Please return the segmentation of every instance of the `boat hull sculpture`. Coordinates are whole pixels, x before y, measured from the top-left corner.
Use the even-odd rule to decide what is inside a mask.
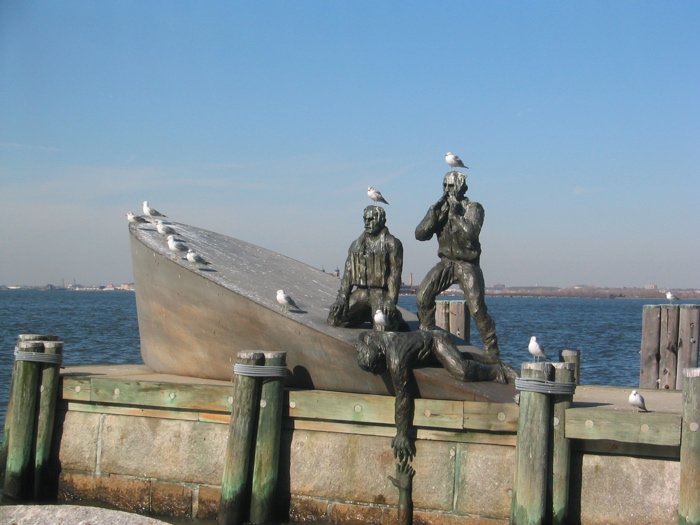
[[[289,387],[384,395],[394,394],[390,377],[370,374],[360,369],[354,345],[359,334],[372,326],[351,329],[330,326],[326,323],[330,305],[335,301],[340,280],[336,277],[285,256],[243,241],[181,223],[170,223],[176,231],[175,238],[202,255],[211,264],[204,266],[188,262],[183,255],[169,250],[166,240],[152,224],[129,224],[142,357],[145,364],[158,373],[222,380],[230,380],[237,353],[242,350],[287,351],[288,381]],[[452,378],[442,367],[414,369],[420,397],[459,400],[512,401],[513,386],[493,383],[464,383]],[[281,288],[295,300],[300,308],[284,310],[276,301],[276,291]],[[412,329],[417,329],[417,316],[403,309],[402,315]],[[463,345],[459,350],[479,353],[475,347]]]

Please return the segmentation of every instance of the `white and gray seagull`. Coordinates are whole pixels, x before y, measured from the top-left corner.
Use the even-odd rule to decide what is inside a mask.
[[[126,215],[128,222],[133,223],[139,224],[140,223],[149,223],[150,221],[141,216],[136,216],[133,212],[129,211]]]
[[[147,201],[143,201],[142,205],[143,207],[143,211],[144,215],[151,217],[168,217],[153,208],[149,206]]]
[[[447,164],[453,168],[461,167],[467,169],[468,169],[459,157],[448,151],[445,156],[445,160]]]
[[[671,292],[669,291],[666,292],[666,297],[670,304],[671,303],[672,305],[673,301],[677,301],[679,300],[677,296]]]
[[[283,307],[285,312],[287,312],[290,306],[297,310],[300,308],[296,304],[292,297],[287,294],[281,289],[276,291],[276,296],[277,302]]]
[[[176,234],[176,230],[169,225],[165,224],[160,220],[158,219],[155,221],[157,230],[160,234],[165,235]]]
[[[167,235],[167,241],[169,249],[177,254],[184,253],[188,252],[188,248],[185,243],[175,240],[174,235]]]
[[[203,257],[192,249],[188,249],[186,256],[187,260],[193,264],[210,265],[211,263],[203,258]]]
[[[633,390],[629,396],[628,400],[631,406],[635,408],[637,412],[641,410],[647,411],[645,404],[644,398],[639,394],[637,390]]]
[[[387,204],[389,204],[384,198],[381,193],[377,190],[376,190],[372,186],[368,187],[367,193],[370,198],[371,199],[376,202],[381,202]]]
[[[535,361],[539,361],[540,358],[544,358],[547,359],[545,352],[541,344],[536,340],[536,336],[532,336],[529,343],[528,348],[529,352],[533,355]]]
[[[386,315],[381,309],[377,309],[373,317],[374,322],[377,327],[382,331],[390,324],[389,319]]]

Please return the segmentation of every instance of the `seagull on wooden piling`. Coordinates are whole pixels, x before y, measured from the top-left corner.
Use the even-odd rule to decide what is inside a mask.
[[[382,203],[389,204],[383,197],[381,193],[377,190],[376,190],[372,186],[368,187],[367,193],[370,198],[371,199],[376,202],[380,202]]]
[[[666,292],[666,297],[670,304],[674,303],[673,302],[673,301],[677,301],[679,300],[677,296],[671,292],[669,291]]]
[[[203,257],[192,249],[188,249],[186,256],[187,260],[193,264],[210,265],[211,263],[203,258]]]
[[[528,348],[529,352],[533,355],[535,361],[539,361],[539,358],[543,358],[548,359],[541,344],[536,340],[536,336],[532,336],[529,343]]]
[[[149,223],[150,221],[141,216],[138,216],[134,214],[134,213],[130,211],[126,215],[128,222],[133,223],[139,224],[140,223]]]
[[[143,207],[143,211],[144,215],[151,217],[168,217],[153,208],[149,206],[147,201],[143,201],[142,205]]]
[[[462,161],[458,156],[448,151],[445,156],[445,160],[447,164],[453,168],[461,167],[467,169],[469,169]]]
[[[628,399],[629,403],[635,408],[637,412],[641,409],[642,410],[647,411],[645,404],[644,398],[636,391],[638,390],[633,390],[630,395]]]
[[[164,223],[160,220],[156,220],[155,222],[156,224],[156,228],[159,233],[163,235],[176,234],[176,233],[175,229],[171,227],[171,226]]]
[[[167,241],[169,249],[177,254],[183,253],[188,251],[188,247],[185,243],[175,240],[174,235],[167,235]]]
[[[281,289],[276,291],[276,296],[277,302],[283,307],[285,312],[287,312],[290,306],[298,310],[299,308],[294,301],[291,296],[287,294]]]
[[[375,326],[379,328],[380,331],[384,331],[384,330],[390,323],[388,316],[380,309],[377,309],[375,313],[373,318]]]

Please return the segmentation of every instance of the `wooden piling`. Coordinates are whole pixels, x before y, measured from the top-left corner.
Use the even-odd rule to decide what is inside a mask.
[[[677,305],[663,305],[661,309],[661,320],[659,350],[659,389],[675,389],[676,385],[676,378],[678,355],[679,321],[680,315],[680,310]]]
[[[700,368],[686,368],[683,372],[684,378],[682,400],[682,419],[680,457],[680,490],[678,512],[678,525],[700,525],[700,469]]]
[[[574,364],[574,374],[573,381],[576,385],[580,385],[580,351],[574,350],[564,349],[559,352],[559,362],[572,363]]]
[[[13,371],[10,384],[3,432],[2,445],[0,448],[0,485],[4,485],[4,481],[7,458],[9,435],[13,405],[14,404],[12,394],[15,374],[14,369],[17,365],[16,361],[13,367]],[[51,335],[29,334],[21,334],[17,336],[16,347],[20,342],[27,341],[57,341],[59,336]]]
[[[249,522],[255,524],[269,523],[276,505],[273,500],[277,484],[279,461],[281,430],[284,396],[284,376],[273,377],[265,377],[262,386],[255,449],[250,513]],[[265,352],[265,366],[284,367],[286,363],[286,352]]]
[[[657,305],[643,305],[642,326],[642,330],[640,376],[639,384],[640,388],[658,388],[660,351],[659,348],[661,324],[661,307]]]
[[[464,300],[456,300],[450,301],[444,300],[436,301],[436,326],[445,330],[462,339],[469,344],[470,341],[470,314],[468,309]]]
[[[49,486],[46,482],[54,426],[56,401],[58,394],[60,363],[60,358],[54,363],[40,364],[39,399],[36,435],[33,499],[39,501],[47,499]],[[64,343],[59,341],[44,341],[44,354],[62,356]]]
[[[36,362],[17,360],[14,368],[12,390],[13,405],[8,438],[8,447],[4,486],[4,495],[14,499],[26,499],[31,491],[32,455],[35,433],[35,420],[40,370],[40,364]],[[43,343],[39,341],[22,341],[17,346],[18,353],[27,352],[43,353],[44,349]]]
[[[548,459],[551,419],[551,405],[549,395],[530,391],[522,390],[520,394],[520,400],[515,460],[515,475],[511,514],[511,525],[539,525],[546,523],[547,515]],[[552,364],[543,362],[522,363],[521,377],[525,379],[529,378],[550,380],[552,375]]]
[[[569,522],[568,512],[569,508],[569,482],[571,441],[565,437],[565,412],[571,405],[573,398],[573,394],[569,395],[553,395],[552,466],[552,525],[563,525]],[[554,369],[554,380],[558,383],[574,383],[574,374],[577,369],[575,362],[553,363]]]
[[[686,368],[694,368],[698,367],[698,358],[699,338],[698,331],[700,327],[700,305],[680,305],[678,355],[676,389],[683,390],[684,375],[682,371]]]
[[[260,378],[235,373],[234,380],[233,404],[228,437],[221,489],[221,496],[218,514],[218,525],[238,525],[244,523],[245,517],[249,473],[254,436],[257,419],[257,409],[260,402]],[[238,353],[237,365],[262,365],[264,358],[263,352],[244,351]]]

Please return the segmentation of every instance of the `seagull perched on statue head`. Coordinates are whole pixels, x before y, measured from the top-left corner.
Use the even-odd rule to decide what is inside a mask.
[[[445,160],[447,164],[453,168],[461,167],[467,169],[468,169],[459,157],[448,151],[445,156]]]
[[[636,409],[636,411],[642,410],[647,411],[645,404],[644,398],[636,391],[638,390],[633,390],[630,395],[628,399],[629,403]]]
[[[290,306],[297,310],[300,308],[296,304],[292,297],[287,294],[281,289],[276,292],[276,298],[278,303],[283,307],[285,312],[287,312]]]
[[[166,216],[153,208],[149,206],[147,201],[143,201],[142,205],[143,207],[143,211],[144,215],[151,217],[166,217]]]
[[[536,336],[532,336],[529,343],[528,348],[529,352],[533,355],[535,361],[539,361],[539,358],[547,358],[547,357],[541,344],[536,340]]]
[[[370,186],[367,191],[368,196],[374,201],[377,202],[381,202],[386,204],[390,204],[383,198],[382,193]]]

